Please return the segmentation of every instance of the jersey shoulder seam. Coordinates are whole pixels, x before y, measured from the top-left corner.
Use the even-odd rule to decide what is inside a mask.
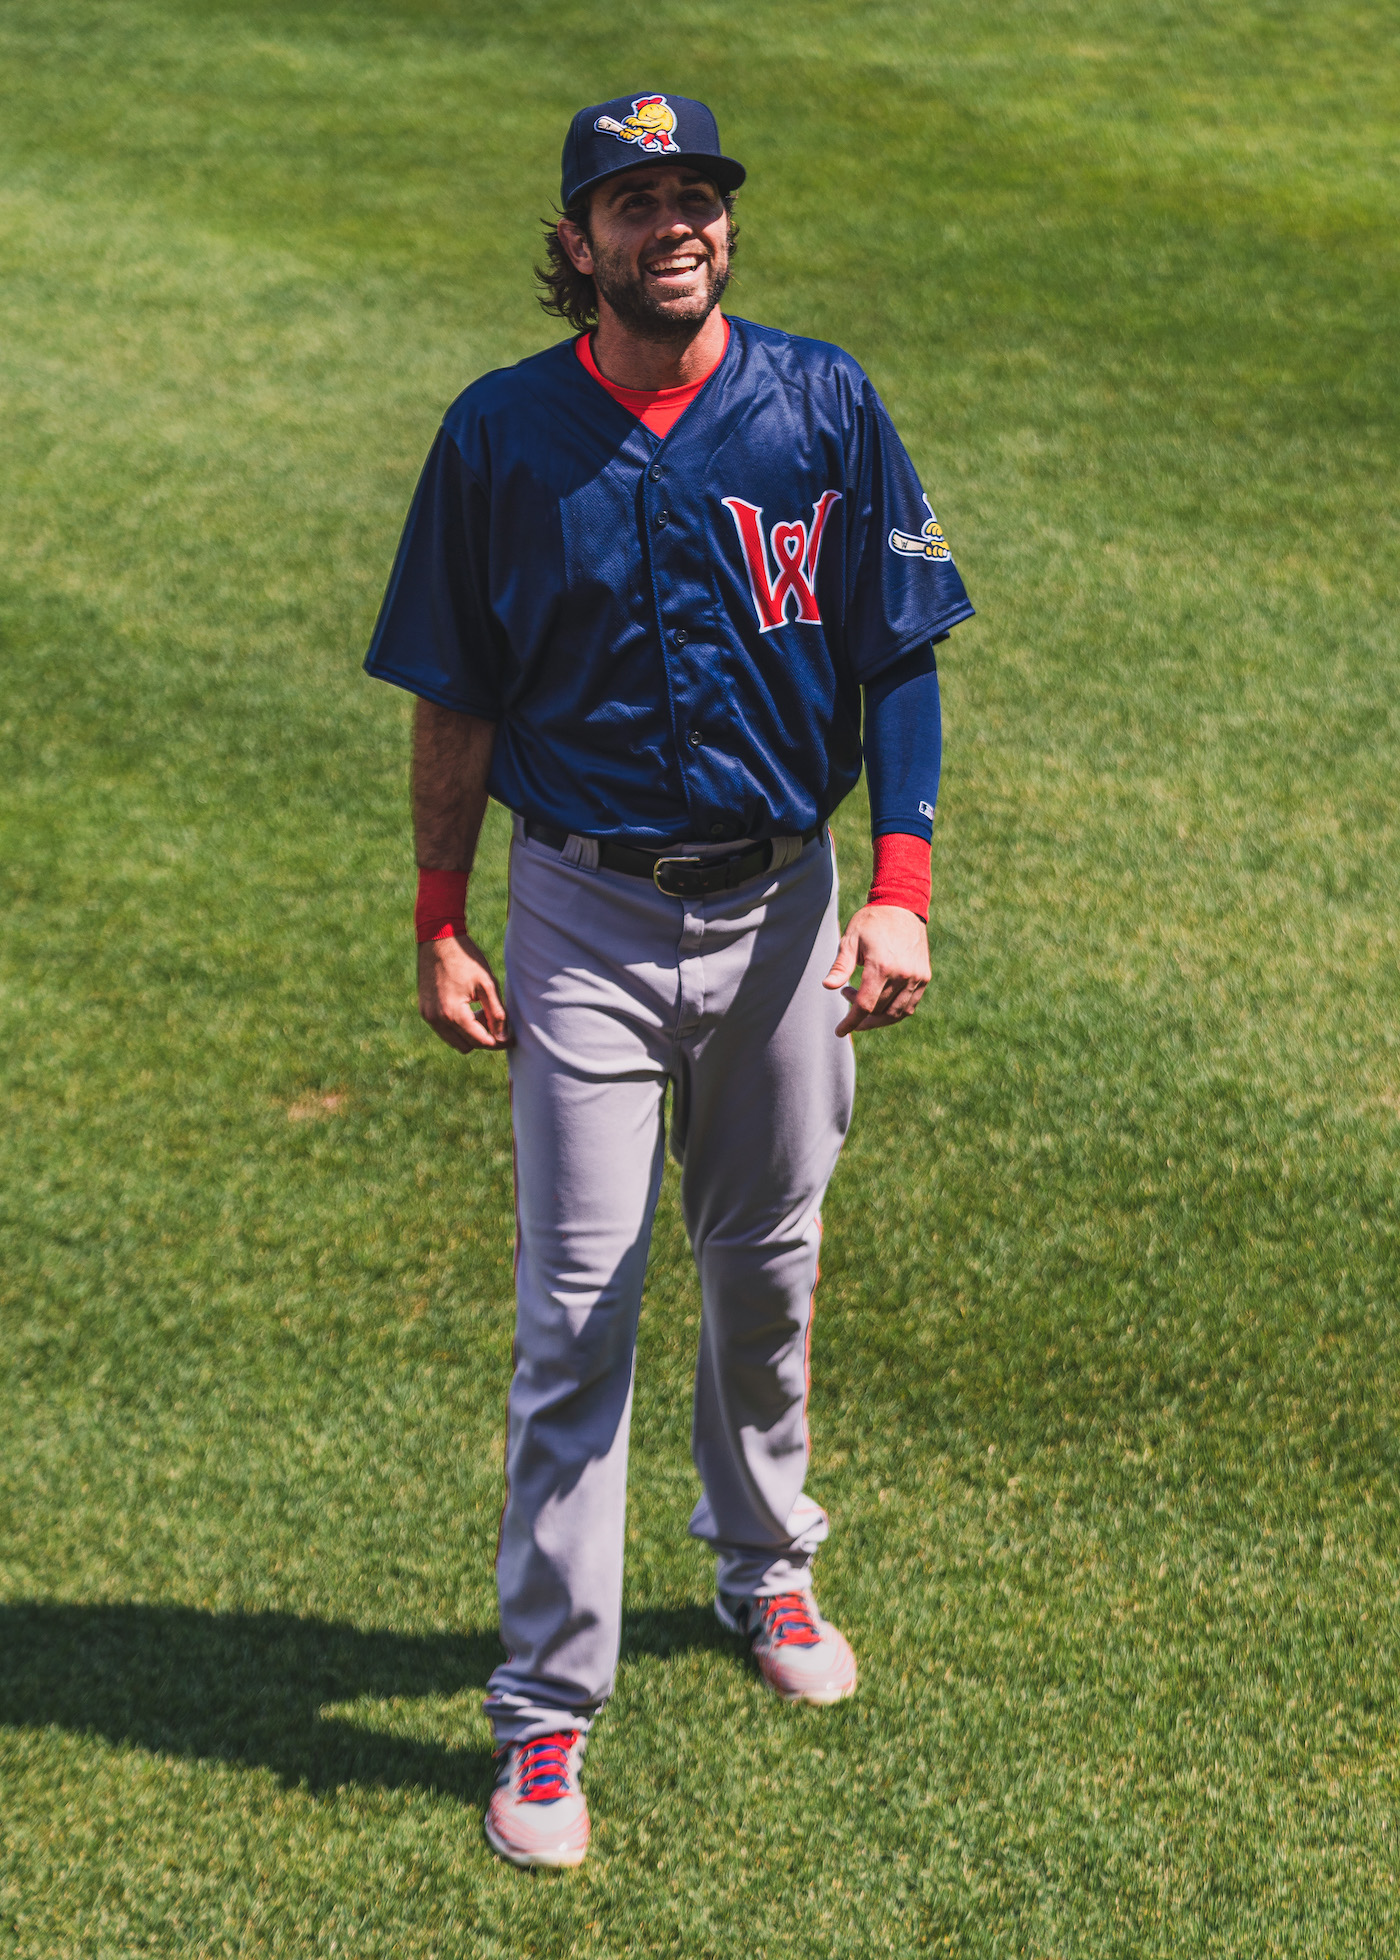
[[[865,371],[855,356],[835,343],[731,316],[731,324],[736,324],[747,332],[753,334],[760,343],[776,343],[790,348],[800,355],[810,353],[818,356],[835,357],[838,363],[866,379]]]
[[[445,415],[440,426],[441,432],[451,443],[457,455],[463,472],[483,495],[487,495],[485,486],[476,470],[468,460],[457,432],[449,424]],[[455,402],[451,408],[457,407]],[[448,415],[453,412],[449,408]]]
[[[572,359],[573,338],[543,348],[514,364],[490,370],[471,381],[452,401],[443,414],[442,423],[461,454],[462,445],[452,422],[495,411],[518,390],[524,389],[527,399],[534,400],[527,371],[541,364],[559,364],[562,356]]]

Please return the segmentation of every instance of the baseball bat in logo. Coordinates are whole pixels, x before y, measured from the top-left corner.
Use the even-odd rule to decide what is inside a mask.
[[[774,524],[769,538],[775,571],[771,577],[762,524],[762,509],[734,496],[722,500],[734,520],[747,568],[750,587],[761,632],[766,633],[785,625],[789,599],[796,604],[792,624],[822,624],[815,589],[818,560],[829,512],[842,494],[828,489],[814,505],[810,528],[802,521]]]
[[[602,133],[614,135],[619,141],[631,144],[650,154],[679,153],[680,145],[672,138],[678,119],[663,94],[634,99],[632,115],[621,121],[609,116],[600,116],[595,121],[595,129]]]
[[[926,496],[922,499],[930,515],[919,534],[911,534],[894,528],[890,532],[888,542],[891,549],[900,554],[942,562],[951,560],[951,552]]]

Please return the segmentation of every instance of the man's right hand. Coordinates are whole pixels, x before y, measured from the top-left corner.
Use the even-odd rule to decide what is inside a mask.
[[[422,1017],[445,1043],[462,1053],[509,1048],[513,1044],[500,995],[486,957],[470,938],[453,936],[421,943],[418,948],[419,1007]]]

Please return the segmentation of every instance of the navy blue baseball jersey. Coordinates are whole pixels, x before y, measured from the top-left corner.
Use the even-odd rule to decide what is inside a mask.
[[[473,383],[448,410],[417,488],[366,663],[367,671],[430,700],[498,723],[490,793],[521,815],[587,836],[656,842],[805,832],[826,818],[860,777],[861,685],[974,611],[913,467],[867,375],[839,348],[733,319],[724,358],[669,435],[660,442],[585,371],[570,340]]]

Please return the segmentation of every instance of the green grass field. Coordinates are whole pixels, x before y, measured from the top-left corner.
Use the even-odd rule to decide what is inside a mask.
[[[1392,1955],[1400,1942],[1400,1229],[1400,876],[1395,327],[1400,308],[1400,41],[1392,10],[1334,0],[1040,0],[587,7],[574,0],[7,0],[0,12],[1,852],[0,1951],[7,1956],[969,1956]],[[358,672],[404,507],[442,406],[473,376],[550,340],[527,274],[573,108],[642,84],[707,96],[749,171],[734,311],[846,344],[873,372],[925,477],[980,612],[944,652],[947,764],[935,854],[934,989],[910,1028],[863,1038],[857,1125],[831,1194],[814,1353],[814,1490],[834,1516],[821,1593],[862,1656],[860,1698],[827,1713],[774,1707],[709,1618],[705,1556],[684,1535],[696,1290],[668,1184],[642,1327],[623,1670],[588,1761],[596,1853],[577,1875],[516,1875],[486,1852],[479,1821],[491,1774],[480,1690],[497,1654],[492,1576],[511,1319],[510,1152],[503,1073],[435,1045],[412,1006],[405,699]],[[505,823],[493,811],[475,921],[500,944]],[[837,822],[850,894],[869,864],[856,797]]]

